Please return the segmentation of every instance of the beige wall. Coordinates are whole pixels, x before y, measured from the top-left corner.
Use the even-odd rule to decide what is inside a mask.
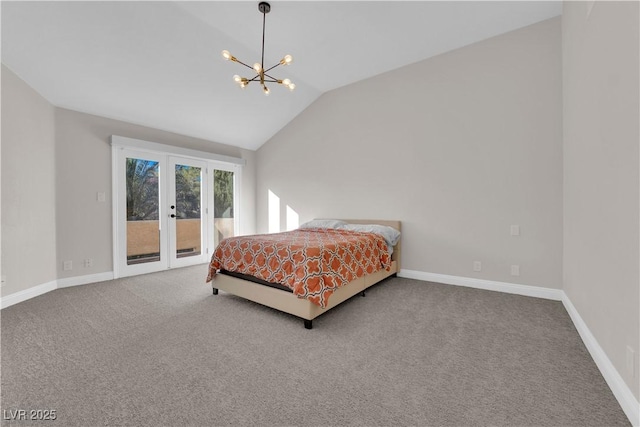
[[[243,185],[241,189],[242,209],[240,220],[240,231],[245,234],[255,232],[254,200],[255,172],[254,151],[183,136],[132,124],[64,109],[56,108],[56,141],[58,172],[56,176],[57,198],[57,249],[59,264],[58,277],[63,278],[112,271],[111,157],[110,136],[116,135],[226,155],[245,159],[247,163],[243,170]],[[61,267],[64,260],[73,260],[78,267],[71,271],[63,271]],[[97,202],[96,192],[105,192],[108,197],[105,203]],[[93,267],[85,268],[80,263],[87,258],[93,258]]]
[[[280,197],[283,215],[287,204],[300,214],[300,222],[319,217],[401,219],[403,223],[403,269],[549,287],[560,288],[562,275],[562,107],[560,18],[555,18],[326,93],[257,151],[257,231],[268,231],[268,189]],[[510,264],[521,265],[521,277],[510,276]],[[521,225],[521,237],[510,237],[511,224]],[[483,272],[473,272],[473,260],[481,260]]]
[[[3,296],[56,280],[56,222],[55,151],[54,108],[43,98],[3,65],[2,70],[2,121],[1,125],[2,151],[2,189],[2,209],[1,220],[2,234],[1,247],[2,275],[7,277],[2,289]]]
[[[208,141],[192,138],[105,118],[54,107],[3,65],[2,72],[2,274],[8,280],[2,288],[2,295],[7,295],[59,279],[112,271],[111,151],[110,138],[112,134],[242,158],[248,162],[243,169],[243,184],[241,189],[240,233],[247,234],[255,232],[255,152]],[[63,271],[63,261],[73,260],[73,271]],[[97,192],[106,192],[106,202],[97,202]],[[82,261],[88,258],[93,258],[93,267],[85,268]]]
[[[636,397],[640,397],[638,374],[640,308],[639,181],[639,40],[639,10],[637,2],[596,2],[588,18],[586,2],[565,2],[562,22],[563,32],[564,134],[564,290],[603,349]],[[636,355],[634,377],[626,368],[626,346],[631,346]]]

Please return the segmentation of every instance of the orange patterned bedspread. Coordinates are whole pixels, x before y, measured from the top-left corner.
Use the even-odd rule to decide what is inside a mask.
[[[290,288],[297,297],[307,299],[318,306],[325,307],[330,297],[336,289],[366,274],[370,274],[383,269],[390,270],[391,260],[385,240],[377,234],[335,229],[324,229],[314,228],[278,233],[227,238],[221,242],[213,253],[206,282],[213,280],[220,269],[250,275],[269,282],[283,285]]]

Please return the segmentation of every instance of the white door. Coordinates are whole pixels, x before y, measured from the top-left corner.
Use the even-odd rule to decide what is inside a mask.
[[[168,220],[166,216],[165,205],[166,197],[162,194],[166,192],[165,178],[166,170],[166,161],[165,156],[153,153],[126,149],[119,149],[117,157],[117,199],[116,208],[117,226],[115,243],[117,247],[116,276],[127,276],[168,269],[167,228]]]
[[[119,148],[114,159],[117,163],[115,170],[117,191],[114,213],[116,219],[115,246],[117,259],[114,266],[115,277],[130,276],[207,262],[207,237],[209,232],[207,209],[208,190],[205,161],[125,148]]]
[[[178,267],[207,262],[207,209],[207,166],[206,161],[170,156],[168,160],[168,167],[169,179],[167,205],[169,232],[169,267]]]

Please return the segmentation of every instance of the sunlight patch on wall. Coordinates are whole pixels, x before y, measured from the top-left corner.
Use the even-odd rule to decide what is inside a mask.
[[[268,233],[276,233],[280,231],[280,198],[276,195],[270,190],[268,190]]]
[[[299,214],[289,206],[287,204],[286,209],[286,230],[289,231],[293,230],[298,228],[299,224]]]

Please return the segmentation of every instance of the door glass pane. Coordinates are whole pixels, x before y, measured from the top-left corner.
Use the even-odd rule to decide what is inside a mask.
[[[176,256],[180,258],[192,256],[197,256],[201,254],[202,233],[201,214],[202,213],[201,204],[202,169],[198,167],[175,164],[176,202],[175,208],[176,222]]]
[[[219,170],[214,170],[214,242],[216,246],[222,239],[234,236],[235,225],[234,212],[234,172]]]
[[[160,261],[159,196],[159,162],[135,158],[126,158],[126,194],[127,242],[127,265]]]

